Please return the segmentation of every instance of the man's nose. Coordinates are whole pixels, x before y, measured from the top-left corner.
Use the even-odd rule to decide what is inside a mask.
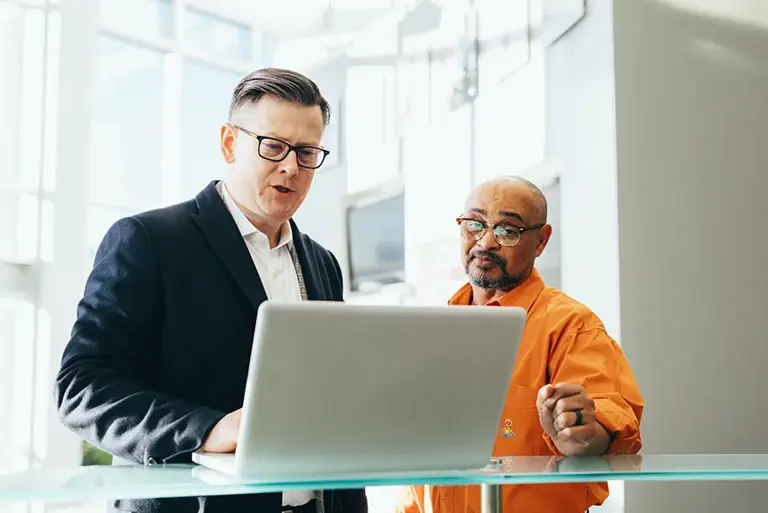
[[[282,171],[290,176],[294,176],[299,172],[299,168],[297,156],[295,151],[290,150],[288,154],[282,162]]]
[[[489,228],[483,236],[478,240],[476,244],[482,248],[486,250],[497,249],[499,246],[498,242],[497,242],[493,233],[493,230]]]

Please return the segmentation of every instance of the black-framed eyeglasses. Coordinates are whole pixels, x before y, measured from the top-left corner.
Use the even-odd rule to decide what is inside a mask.
[[[238,125],[231,125],[235,128],[258,141],[258,152],[259,156],[267,160],[275,162],[283,161],[292,150],[296,155],[298,165],[304,168],[311,169],[318,169],[323,163],[330,151],[323,148],[305,145],[297,146],[292,145],[285,141],[275,138],[256,134]]]
[[[542,228],[546,224],[539,224],[525,227],[521,227],[504,224],[490,224],[478,219],[463,217],[456,218],[457,223],[460,227],[462,237],[471,241],[477,241],[483,238],[489,228],[492,229],[494,238],[498,244],[505,246],[511,247],[516,245],[524,233]]]

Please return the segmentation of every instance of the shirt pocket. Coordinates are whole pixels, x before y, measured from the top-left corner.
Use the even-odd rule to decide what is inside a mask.
[[[542,433],[536,403],[538,390],[515,384],[511,384],[498,428],[496,442],[493,453],[493,457],[514,456],[525,456],[540,455],[543,442]]]

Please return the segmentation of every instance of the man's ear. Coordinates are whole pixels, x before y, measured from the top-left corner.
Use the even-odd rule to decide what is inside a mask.
[[[220,130],[220,149],[226,163],[231,165],[235,160],[235,145],[237,137],[237,129],[229,123],[225,123]]]
[[[551,236],[552,232],[552,228],[550,224],[545,224],[539,231],[539,239],[536,251],[536,257],[540,256],[546,247]]]

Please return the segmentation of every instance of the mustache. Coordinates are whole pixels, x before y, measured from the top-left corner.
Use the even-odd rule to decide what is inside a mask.
[[[477,258],[481,258],[489,260],[493,262],[502,267],[505,267],[507,263],[506,260],[495,253],[489,251],[483,250],[478,250],[470,253],[470,262]]]

